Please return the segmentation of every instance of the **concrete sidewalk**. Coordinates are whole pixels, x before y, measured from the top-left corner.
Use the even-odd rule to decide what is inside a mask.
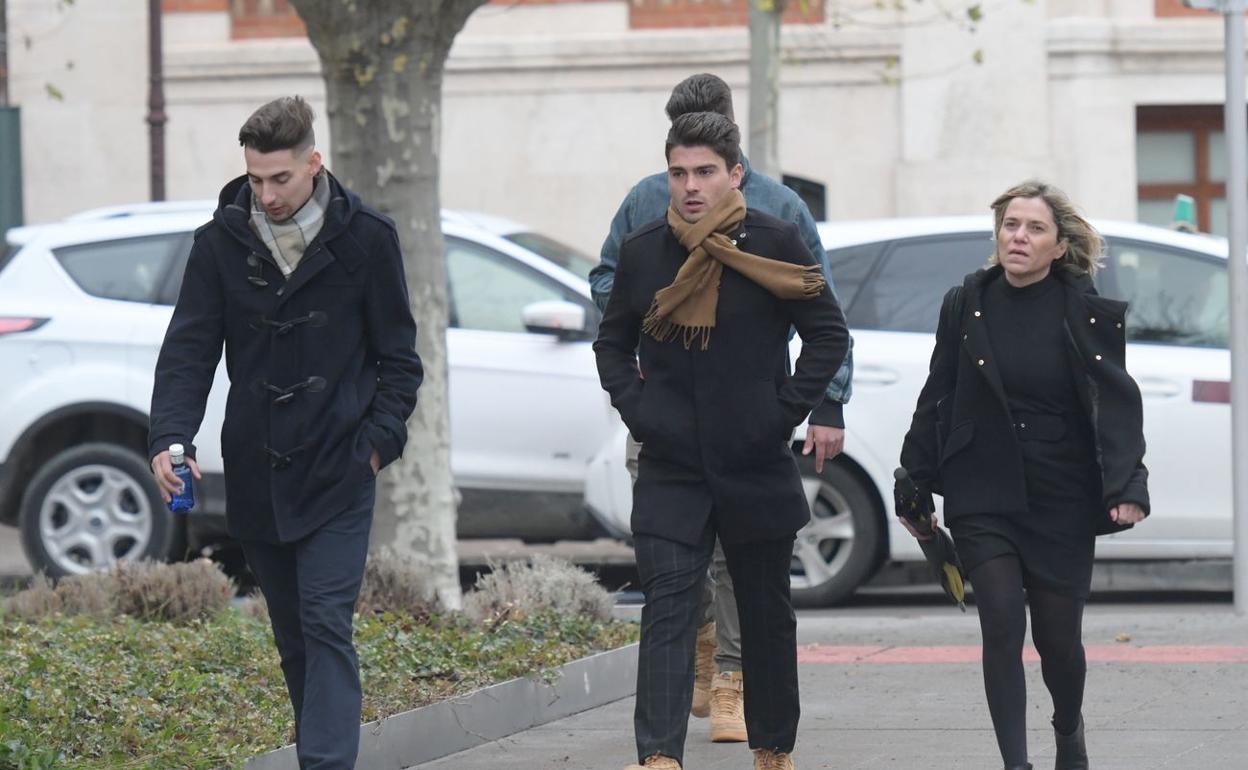
[[[999,770],[1001,765],[984,700],[978,658],[978,626],[973,607],[964,615],[948,606],[930,603],[916,607],[878,607],[803,613],[798,616],[803,714],[795,756],[798,770]],[[1248,620],[1235,616],[1227,603],[1120,604],[1095,603],[1085,613],[1084,638],[1090,661],[1085,713],[1092,766],[1098,770],[1243,770],[1248,767]],[[631,698],[420,766],[422,770],[618,770],[634,760]],[[707,720],[691,719],[685,757],[685,770],[751,770],[752,758],[744,744],[710,744]],[[1053,767],[1052,733],[1047,721],[1051,708],[1033,652],[1027,665],[1031,758],[1037,770]]]

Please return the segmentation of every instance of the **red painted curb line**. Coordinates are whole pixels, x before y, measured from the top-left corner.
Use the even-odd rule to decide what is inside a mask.
[[[798,648],[798,663],[821,664],[954,664],[977,663],[981,660],[981,649],[978,645],[946,646],[869,646],[805,645]],[[1248,663],[1248,647],[1223,645],[1173,645],[1135,646],[1127,644],[1085,645],[1087,662],[1170,664],[1200,663],[1241,664]],[[1028,645],[1024,650],[1024,661],[1038,662],[1039,658],[1034,648]]]

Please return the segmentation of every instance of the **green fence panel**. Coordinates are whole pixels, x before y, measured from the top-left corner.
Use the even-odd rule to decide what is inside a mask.
[[[23,196],[20,124],[20,108],[7,106],[0,108],[0,237],[8,228],[23,224]]]

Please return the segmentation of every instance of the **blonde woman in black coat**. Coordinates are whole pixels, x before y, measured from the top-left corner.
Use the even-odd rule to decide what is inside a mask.
[[[1087,671],[1080,626],[1090,587],[1095,535],[1131,527],[1149,514],[1140,392],[1125,368],[1125,303],[1098,296],[1091,281],[1104,246],[1101,238],[1059,189],[1035,180],[1011,188],[994,201],[995,251],[988,267],[970,275],[944,297],[928,378],[903,445],[901,464],[921,487],[944,496],[944,514],[972,584],[982,632],[985,690],[998,744],[1007,770],[1028,770],[1022,652],[1029,608],[1033,641],[1040,655],[1044,681],[1052,697],[1058,770],[1088,769],[1081,710]]]

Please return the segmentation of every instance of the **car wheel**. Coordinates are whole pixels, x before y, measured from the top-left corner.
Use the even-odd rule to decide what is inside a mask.
[[[794,604],[802,606],[827,606],[843,603],[869,578],[875,566],[883,533],[880,515],[873,497],[859,478],[848,469],[834,462],[825,463],[822,473],[816,475],[811,458],[798,457],[812,510],[812,521],[797,533],[791,569],[791,587]]]
[[[21,503],[20,525],[24,549],[33,568],[56,577],[110,568],[118,562],[147,559],[164,560],[168,555],[176,529],[144,458],[131,450],[111,444],[91,443],[61,451],[48,460],[31,479]]]

